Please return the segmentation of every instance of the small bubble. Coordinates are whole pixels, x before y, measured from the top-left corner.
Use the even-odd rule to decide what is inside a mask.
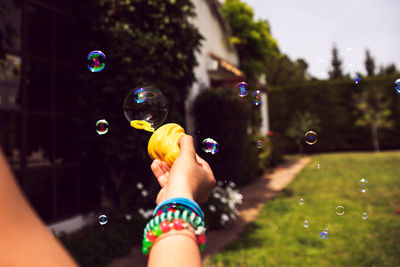
[[[261,91],[258,90],[252,93],[252,102],[256,105],[260,105],[262,102],[262,96],[261,98],[262,94]]]
[[[109,130],[109,126],[108,122],[104,119],[97,121],[96,124],[96,131],[99,135],[103,135],[107,133]]]
[[[136,184],[137,189],[141,190],[142,188],[143,190],[143,184],[139,182]]]
[[[305,228],[309,227],[309,221],[307,220],[305,220],[303,225],[304,225]]]
[[[300,199],[299,199],[298,203],[301,205],[305,204],[304,203],[304,199],[302,198]]]
[[[318,162],[317,167],[319,170],[320,168],[320,164]]]
[[[216,154],[219,150],[219,146],[217,142],[213,139],[211,138],[207,138],[203,140],[202,144],[203,148],[202,149],[207,153]]]
[[[316,143],[317,141],[317,134],[313,131],[308,131],[305,135],[305,141],[308,145],[312,145]]]
[[[143,197],[147,197],[148,196],[148,192],[146,190],[142,190],[141,193]]]
[[[361,77],[357,74],[356,73],[354,80],[355,84],[357,84],[361,81]]]
[[[176,202],[173,202],[172,204],[172,208],[175,209],[176,209],[177,205]]]
[[[368,217],[367,213],[365,211],[364,214],[363,212],[361,216],[362,218],[362,219],[366,220]]]
[[[89,53],[87,57],[87,66],[91,72],[98,72],[102,71],[105,67],[105,61],[106,57],[104,53],[98,50],[97,50]]]
[[[262,142],[263,141],[259,140],[257,142],[257,148],[261,148],[262,146]]]
[[[359,191],[361,191],[363,193],[367,191],[368,191],[368,181],[363,178],[359,181]]]
[[[107,216],[105,215],[100,215],[99,218],[99,224],[101,225],[105,225],[108,221]]]
[[[395,88],[397,93],[400,94],[400,78],[399,78],[393,83],[395,84]]]
[[[320,231],[319,237],[320,235],[320,239],[328,239],[328,229],[326,228],[321,232]]]
[[[236,86],[239,90],[239,95],[240,97],[244,97],[248,95],[248,88],[247,90],[248,84],[245,82],[241,82],[236,85]]]
[[[126,220],[130,221],[132,218],[132,216],[130,214],[126,214],[125,216]]]
[[[336,209],[336,213],[339,215],[343,215],[344,213],[344,207],[342,206],[337,206]]]

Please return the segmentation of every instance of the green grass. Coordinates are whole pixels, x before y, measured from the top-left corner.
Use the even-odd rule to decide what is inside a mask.
[[[265,204],[256,220],[248,225],[240,238],[229,245],[220,253],[212,257],[209,266],[400,266],[400,214],[396,214],[400,206],[400,152],[385,152],[380,154],[368,153],[355,153],[323,154],[312,157],[312,161],[298,174],[294,181],[272,201]],[[362,178],[368,180],[368,191],[362,194],[358,189],[358,181]],[[319,233],[328,227],[328,240],[319,239]],[[345,207],[345,212],[342,216],[336,215],[336,208],[339,204]],[[302,224],[306,219],[311,223],[307,229]],[[362,212],[367,212],[368,217],[365,221],[361,217]],[[297,202],[300,198],[304,198],[305,204],[301,206]],[[319,162],[320,169],[316,168]]]

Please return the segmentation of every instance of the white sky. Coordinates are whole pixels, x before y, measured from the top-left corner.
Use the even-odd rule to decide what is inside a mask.
[[[291,59],[304,58],[309,65],[308,71],[315,77],[327,79],[330,66],[332,46],[335,42],[339,50],[339,55],[343,62],[342,67],[345,73],[351,73],[358,72],[365,73],[364,63],[365,59],[365,50],[369,48],[377,66],[395,63],[397,68],[400,69],[400,0],[286,0],[242,0],[253,8],[257,18],[267,19],[270,24],[273,36],[277,41],[282,52],[288,55]]]

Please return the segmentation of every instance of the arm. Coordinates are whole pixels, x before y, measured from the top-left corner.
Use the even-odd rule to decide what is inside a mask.
[[[180,153],[171,169],[164,163],[159,160],[154,160],[151,168],[158,181],[162,187],[157,197],[157,204],[167,199],[175,197],[183,197],[191,199],[197,202],[205,202],[215,184],[215,179],[211,169],[206,161],[200,158],[195,152],[192,137],[186,135],[180,139]],[[196,236],[190,230],[181,230],[177,231],[173,230],[165,234],[166,236],[154,244],[150,251],[148,266],[153,267],[163,266],[164,267],[188,266],[193,267],[201,267],[202,264],[199,247],[193,239]],[[185,232],[181,235],[176,233],[178,232]]]
[[[77,265],[59,243],[57,240],[38,217],[28,203],[18,186],[8,166],[1,150],[0,151],[0,209],[2,217],[0,221],[0,227],[1,231],[0,240],[0,266],[40,266],[45,267],[50,266],[59,266],[64,267]]]

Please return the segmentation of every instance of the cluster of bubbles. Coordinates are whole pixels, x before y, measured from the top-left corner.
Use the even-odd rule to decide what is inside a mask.
[[[202,144],[202,148],[206,153],[215,154],[219,151],[219,144],[214,139],[210,138],[207,138],[203,140]]]
[[[313,131],[309,131],[305,134],[304,139],[305,137],[305,141],[308,145],[312,145],[315,144],[317,141],[317,134]]]
[[[400,94],[400,78],[399,78],[393,83],[395,84],[395,88],[397,93]]]
[[[87,66],[90,71],[94,72],[98,72],[102,71],[105,67],[105,61],[106,57],[104,53],[103,52],[99,50],[95,50],[95,51],[90,52],[87,57]]]
[[[99,135],[103,135],[107,133],[109,130],[109,126],[108,122],[104,119],[103,119],[96,121],[96,131]]]
[[[245,82],[241,82],[235,85],[238,90],[238,95],[243,98],[243,97],[247,96],[249,92],[248,88],[248,84]],[[251,101],[256,105],[260,105],[262,102],[262,92],[259,90],[257,90],[253,92],[251,96]]]

